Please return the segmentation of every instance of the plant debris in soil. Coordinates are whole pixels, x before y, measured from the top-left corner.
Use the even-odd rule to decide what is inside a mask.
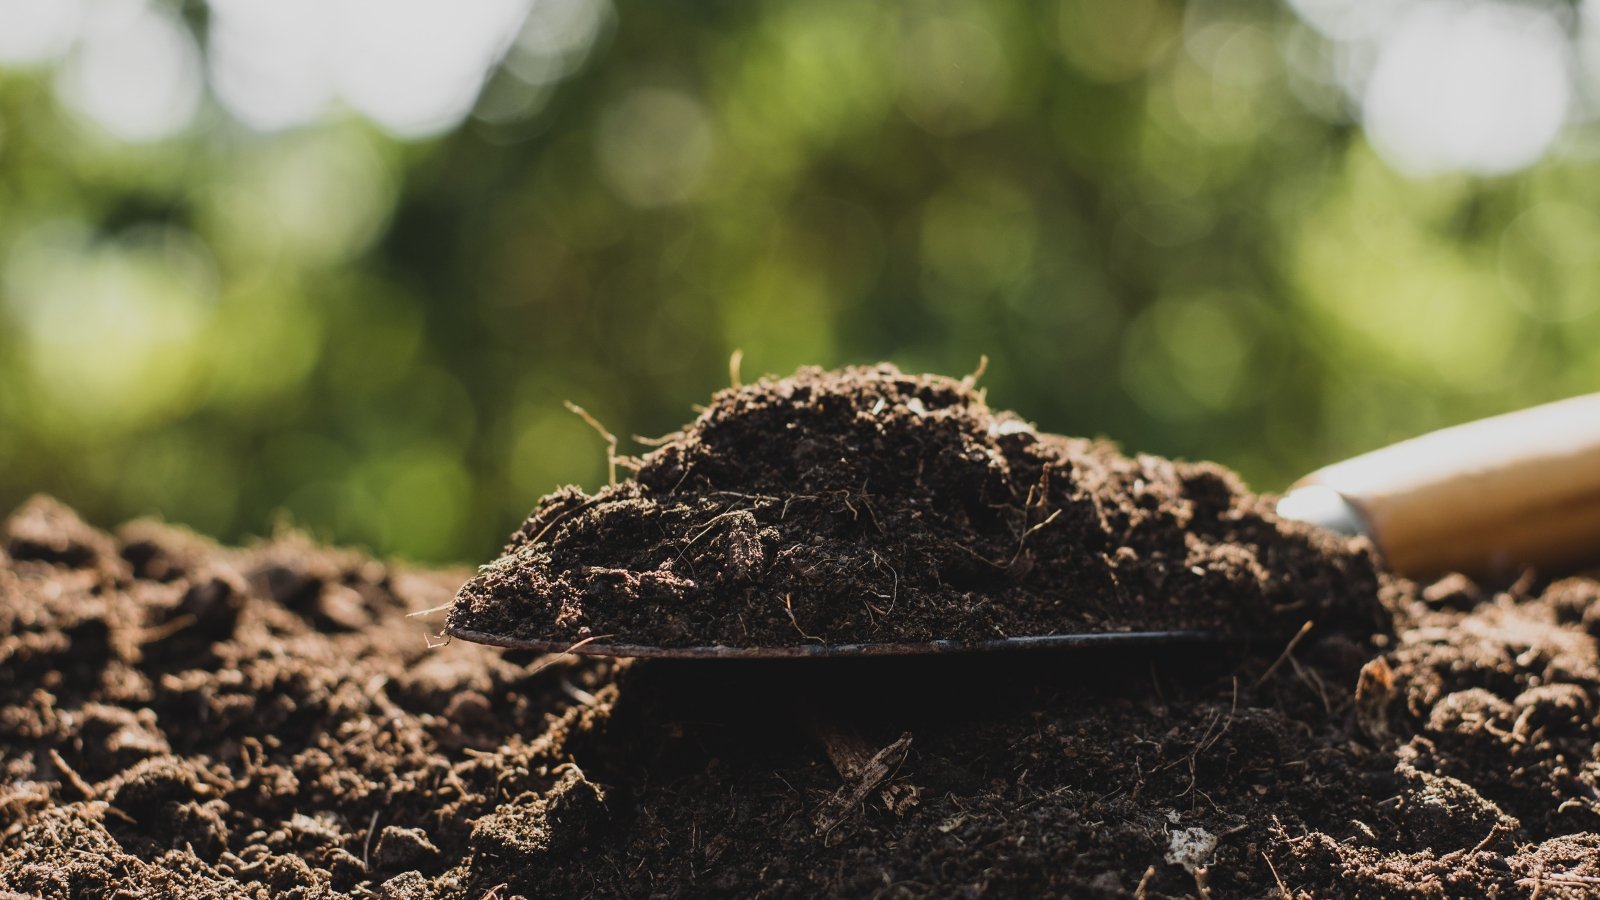
[[[605,644],[742,647],[992,640],[1016,636],[1189,629],[1289,635],[1308,620],[1377,623],[1376,578],[1366,545],[1279,518],[1222,466],[1122,455],[1109,444],[1042,433],[1012,413],[992,411],[971,379],[908,375],[884,365],[828,372],[816,369],[718,392],[697,419],[634,463],[637,477],[590,494],[571,486],[542,499],[499,557],[463,587],[448,621],[452,630],[565,646],[592,639]]]
[[[1364,631],[1317,627],[1302,640],[1256,652],[1187,646],[1155,653],[1084,651],[897,659],[584,661],[433,641],[407,612],[441,605],[467,573],[410,571],[288,535],[245,549],[226,549],[180,529],[144,521],[105,535],[43,497],[0,524],[0,895],[55,898],[494,898],[576,896],[1536,897],[1572,900],[1600,893],[1600,579],[1579,577],[1489,587],[1456,576],[1425,586],[1389,580],[1380,593],[1395,628]]]

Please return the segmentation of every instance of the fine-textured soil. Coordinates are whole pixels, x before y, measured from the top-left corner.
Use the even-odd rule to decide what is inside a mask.
[[[449,620],[451,628],[566,646],[589,638],[604,644],[765,646],[989,640],[1014,636],[1181,629],[1291,634],[1306,621],[1330,617],[1371,628],[1379,619],[1372,559],[1362,546],[1277,517],[1222,467],[1122,455],[1108,444],[1041,433],[1011,413],[991,411],[970,380],[906,375],[888,365],[828,372],[814,369],[719,392],[697,419],[636,462],[637,477],[590,495],[571,487],[544,498],[499,558],[464,586]]]
[[[289,535],[246,550],[227,550],[181,530],[143,521],[104,535],[50,500],[33,501],[0,529],[0,897],[256,898],[767,897],[1594,897],[1600,890],[1600,579],[1526,580],[1496,592],[1455,577],[1423,588],[1392,581],[1382,592],[1394,632],[1317,626],[1299,643],[1265,648],[1046,653],[865,660],[583,662],[433,642],[408,611],[440,606],[466,574],[409,572]]]

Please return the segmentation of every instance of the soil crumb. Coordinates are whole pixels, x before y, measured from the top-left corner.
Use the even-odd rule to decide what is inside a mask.
[[[1600,893],[1600,578],[1580,577],[1489,586],[1454,577],[1424,587],[1388,580],[1380,593],[1395,630],[1316,627],[1301,642],[1253,650],[1202,648],[821,661],[583,661],[436,641],[409,611],[441,606],[469,573],[413,571],[288,535],[239,550],[151,521],[103,534],[54,501],[37,499],[0,526],[0,896],[198,898],[820,897],[1532,897],[1574,900]]]
[[[970,380],[908,375],[884,365],[827,372],[816,368],[719,392],[695,420],[638,461],[636,478],[589,494],[571,486],[542,499],[499,557],[463,587],[448,622],[457,633],[488,633],[563,646],[591,638],[605,644],[763,646],[952,640],[974,642],[1019,635],[1183,629],[1291,634],[1308,620],[1378,623],[1377,580],[1367,546],[1280,519],[1222,466],[1121,454],[1108,443],[1044,434],[1011,413],[992,411]]]

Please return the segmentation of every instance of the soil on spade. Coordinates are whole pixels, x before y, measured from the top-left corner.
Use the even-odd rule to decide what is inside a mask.
[[[579,642],[654,646],[795,647],[864,643],[975,642],[1016,636],[1190,629],[1290,636],[1307,620],[1335,621],[1369,630],[1381,620],[1372,561],[1362,546],[1274,516],[1266,502],[1246,492],[1232,473],[1216,465],[1124,456],[1109,444],[1042,433],[1012,413],[992,411],[970,380],[908,375],[884,365],[827,372],[815,369],[718,392],[698,417],[634,463],[636,477],[590,495],[570,487],[542,499],[503,553],[463,587],[449,621],[453,629],[566,647]]]

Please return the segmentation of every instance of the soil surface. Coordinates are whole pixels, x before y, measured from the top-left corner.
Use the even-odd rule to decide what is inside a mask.
[[[1372,560],[1364,545],[1279,519],[1223,467],[1120,454],[1109,444],[1042,433],[1012,414],[992,411],[970,380],[906,375],[887,365],[828,372],[814,369],[719,392],[697,419],[637,461],[635,478],[591,494],[570,487],[544,498],[498,558],[464,586],[448,621],[453,631],[490,633],[563,647],[591,638],[598,644],[735,647],[990,640],[1022,635],[1187,629],[1290,635],[1306,621],[1333,618],[1371,628],[1381,619]]]
[[[439,626],[405,614],[444,604],[467,573],[409,571],[289,535],[238,551],[151,521],[99,533],[54,501],[38,499],[0,528],[0,897],[280,898],[763,897],[1592,897],[1600,892],[1600,579],[1578,578],[1486,588],[1455,577],[1424,587],[1393,581],[1381,590],[1394,630],[1318,626],[1297,643],[1252,648],[1010,654],[867,660],[581,662],[426,639]]]

